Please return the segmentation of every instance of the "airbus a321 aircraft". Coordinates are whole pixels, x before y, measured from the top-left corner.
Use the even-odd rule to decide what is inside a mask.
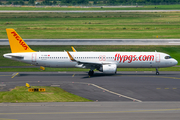
[[[94,73],[95,69],[102,72],[106,74],[116,74],[117,68],[156,68],[156,75],[159,75],[158,68],[166,67],[170,67],[176,65],[178,62],[169,55],[164,53],[158,52],[105,52],[70,52],[66,51],[62,52],[37,52],[32,50],[17,33],[14,29],[6,29],[12,53],[4,54],[3,56],[10,59],[20,61],[25,63],[32,64],[38,66],[50,67],[61,68],[83,68],[90,69],[88,75],[92,76]]]

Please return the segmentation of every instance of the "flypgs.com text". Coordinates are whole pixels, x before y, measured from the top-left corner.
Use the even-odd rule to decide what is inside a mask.
[[[116,55],[115,53],[115,57],[114,61],[119,61],[119,64],[121,62],[125,63],[123,62],[128,61],[128,63],[131,63],[133,61],[154,61],[154,55],[140,55],[138,58],[137,55],[122,55],[117,53]]]

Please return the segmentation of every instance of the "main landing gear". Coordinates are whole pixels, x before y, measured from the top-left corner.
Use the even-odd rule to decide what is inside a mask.
[[[159,75],[158,68],[156,68],[156,75]]]
[[[89,76],[93,76],[94,72],[93,70],[90,70],[88,74]]]

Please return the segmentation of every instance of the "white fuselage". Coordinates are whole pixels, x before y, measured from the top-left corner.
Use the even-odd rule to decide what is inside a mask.
[[[76,61],[87,62],[104,64],[108,63],[109,64],[116,64],[117,68],[155,68],[168,67],[173,66],[177,64],[176,60],[172,58],[167,54],[159,52],[70,52],[74,59],[78,60]],[[81,68],[82,66],[71,60],[66,52],[32,52],[27,53],[12,53],[4,54],[4,57],[11,59],[38,66],[50,67],[65,68],[70,68],[79,67]],[[88,68],[89,69],[87,65],[86,68]]]

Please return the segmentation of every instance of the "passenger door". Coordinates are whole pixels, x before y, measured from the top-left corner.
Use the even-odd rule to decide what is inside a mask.
[[[160,63],[160,54],[157,54],[155,55],[156,63]]]
[[[36,62],[37,53],[36,55],[36,53],[32,53],[32,62]]]

